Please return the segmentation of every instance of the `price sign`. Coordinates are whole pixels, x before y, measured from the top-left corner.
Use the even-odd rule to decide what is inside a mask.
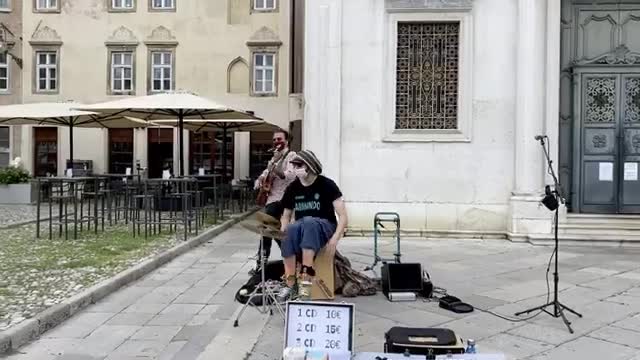
[[[291,347],[301,347],[307,349],[316,349],[330,351],[353,351],[354,304],[348,304],[317,302],[303,302],[295,301],[287,303],[287,313],[285,327],[285,339],[284,348]]]

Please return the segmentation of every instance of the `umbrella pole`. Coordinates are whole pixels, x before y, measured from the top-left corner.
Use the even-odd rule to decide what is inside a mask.
[[[184,176],[184,165],[183,167],[184,156],[183,152],[184,150],[183,146],[184,142],[183,124],[184,116],[182,110],[180,110],[179,113],[179,147],[180,145],[179,152],[179,172],[180,176]]]
[[[73,137],[74,139],[73,132],[73,121],[70,121],[69,132],[70,157],[69,155],[70,159],[69,160],[71,164],[72,174],[73,177],[73,167],[74,151],[73,147],[74,149]],[[67,163],[66,165],[65,163],[65,174],[68,167]]]
[[[227,178],[227,129],[225,126],[223,129],[222,150],[222,178],[223,184],[226,184]]]

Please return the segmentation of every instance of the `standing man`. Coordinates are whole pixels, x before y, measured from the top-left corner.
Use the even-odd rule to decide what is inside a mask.
[[[291,162],[297,154],[289,149],[289,133],[280,129],[273,133],[273,146],[274,154],[269,162],[267,167],[255,182],[255,189],[265,189],[261,192],[268,192],[264,212],[276,219],[280,219],[283,212],[283,208],[281,204],[281,200],[286,188],[295,178]],[[251,270],[251,274],[255,273],[260,270],[261,256],[265,256],[265,263],[267,262],[270,255],[273,239],[265,236],[261,240],[264,254],[260,254],[260,246],[258,250],[256,269]],[[280,240],[276,240],[279,247],[281,246]]]
[[[333,259],[337,245],[347,225],[347,214],[341,191],[334,181],[322,175],[322,165],[313,152],[308,150],[304,150],[299,152],[291,162],[297,179],[288,187],[282,199],[284,210],[281,222],[283,231],[286,237],[281,246],[285,269],[285,277],[286,285],[278,292],[277,299],[280,303],[291,299],[294,287],[297,283],[298,287],[297,291],[298,299],[304,300],[309,298],[313,279],[315,275],[314,262],[316,254],[325,247]],[[296,260],[301,254],[302,260],[300,279],[296,274]],[[291,223],[292,213],[295,214],[295,222]]]

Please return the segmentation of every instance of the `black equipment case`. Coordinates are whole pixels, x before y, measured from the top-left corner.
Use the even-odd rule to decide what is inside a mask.
[[[416,328],[394,327],[385,332],[385,340],[384,349],[385,353],[408,353],[414,355],[425,355],[430,356],[452,354],[464,354],[465,348],[462,339],[449,329],[435,328]]]

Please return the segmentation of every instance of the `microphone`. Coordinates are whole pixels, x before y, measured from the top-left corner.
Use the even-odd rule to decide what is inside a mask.
[[[545,138],[547,138],[547,136],[545,135],[536,135],[535,138],[536,141],[539,141]]]

